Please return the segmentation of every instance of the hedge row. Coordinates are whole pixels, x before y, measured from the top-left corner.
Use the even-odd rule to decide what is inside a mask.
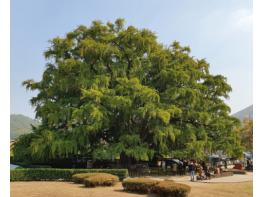
[[[128,176],[128,170],[126,169],[65,169],[45,168],[30,168],[26,169],[18,169],[10,170],[10,180],[13,181],[55,181],[59,180],[64,181],[72,181],[72,177],[74,174],[85,173],[110,173],[110,174],[118,176],[120,180],[122,180]]]
[[[127,191],[146,194],[147,193],[154,193],[161,197],[187,197],[191,190],[190,186],[183,184],[177,183],[173,181],[168,180],[162,181],[153,180],[148,178],[131,178],[123,181],[122,185],[123,185],[125,191]]]

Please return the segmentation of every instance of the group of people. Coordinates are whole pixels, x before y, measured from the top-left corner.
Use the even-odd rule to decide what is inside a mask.
[[[211,174],[210,173],[208,167],[205,162],[203,162],[200,164],[198,164],[198,163],[194,161],[190,161],[188,165],[188,169],[190,174],[190,179],[191,181],[195,181],[195,173],[197,172],[196,180],[197,178],[197,180],[201,180],[210,179]]]
[[[166,161],[161,162],[160,166],[161,165],[164,171],[166,170],[167,166],[171,165],[172,169],[172,171],[176,173],[178,175],[183,175],[187,173],[187,171],[189,172],[191,181],[200,180],[206,180],[210,179],[212,174],[221,174],[223,171],[222,167],[224,167],[224,165],[219,165],[219,163],[215,169],[214,167],[212,173],[209,172],[213,169],[209,167],[205,161],[203,161],[199,163],[194,160],[178,160],[181,162],[177,163],[173,163]],[[225,168],[227,168],[227,164],[225,164]]]

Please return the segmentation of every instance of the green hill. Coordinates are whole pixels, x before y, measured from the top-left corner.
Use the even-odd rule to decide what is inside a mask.
[[[31,131],[31,124],[34,125],[38,125],[39,123],[39,122],[28,117],[20,114],[11,114],[10,117],[10,136],[11,140],[12,140],[18,137],[23,134],[30,133]]]

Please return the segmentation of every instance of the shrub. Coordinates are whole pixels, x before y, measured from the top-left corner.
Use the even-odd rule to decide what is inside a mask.
[[[105,173],[95,173],[85,178],[84,179],[84,183],[86,187],[90,187],[103,186],[111,186],[116,184],[119,180],[120,179],[116,176],[111,174]]]
[[[124,188],[124,190],[133,192],[142,193],[154,193],[162,197],[186,197],[190,191],[191,187],[184,184],[180,184],[173,181],[166,180],[164,181],[160,181],[154,180],[147,178],[130,178],[125,180],[124,180],[122,184]]]
[[[211,178],[217,178],[229,176],[233,176],[233,172],[231,171],[224,171],[220,174],[215,174],[211,175]]]
[[[72,181],[76,183],[84,183],[84,179],[86,178],[90,178],[89,177],[97,174],[99,173],[82,173],[78,174],[74,174],[72,177]]]
[[[150,179],[148,178],[131,178],[124,180],[122,183],[124,190],[133,192],[142,193],[146,193],[151,192],[152,188],[157,184],[159,183],[159,181]]]
[[[191,189],[191,187],[187,185],[174,182],[174,181],[167,180],[159,182],[157,185],[154,186],[152,192],[157,194],[161,197],[187,197]]]
[[[231,172],[234,174],[246,174],[246,171],[244,170],[234,169],[230,169],[226,171]]]
[[[128,173],[127,169],[65,169],[45,168],[27,168],[22,169],[18,169],[10,170],[10,180],[13,181],[55,181],[59,180],[68,181],[72,181],[72,177],[74,174],[85,173],[110,173],[110,174],[118,176],[120,180],[122,180],[127,177]]]

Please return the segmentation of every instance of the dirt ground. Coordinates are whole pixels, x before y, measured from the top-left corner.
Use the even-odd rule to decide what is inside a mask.
[[[76,184],[67,182],[11,182],[11,197],[147,197],[145,196],[152,197],[156,195],[146,195],[123,192],[122,189],[121,183],[118,183],[115,187],[111,187],[86,188],[81,185]],[[253,197],[253,184],[250,180],[250,182],[234,183],[205,183],[191,182],[185,183],[192,187],[189,197],[238,197]]]
[[[244,182],[240,183],[191,183],[187,184],[191,186],[191,191],[189,197],[201,197],[199,196],[206,197],[252,197],[253,195],[253,182]]]

